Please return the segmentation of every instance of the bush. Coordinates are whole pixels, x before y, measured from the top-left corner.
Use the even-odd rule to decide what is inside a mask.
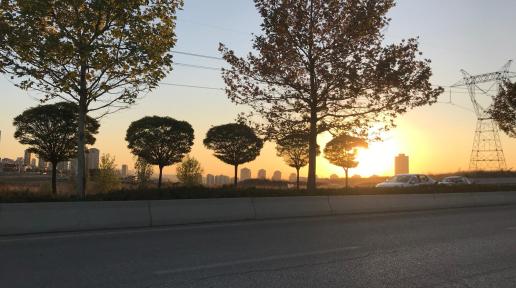
[[[252,188],[242,189],[234,189],[233,187],[213,188],[209,188],[201,186],[189,187],[173,187],[165,189],[123,189],[102,194],[86,195],[86,201],[115,201],[140,200],[194,199],[223,198],[256,197],[281,197],[306,196],[372,195],[415,194],[452,193],[487,192],[508,191],[516,191],[516,185],[478,185],[456,186],[451,187],[447,186],[434,186],[407,188],[387,188],[383,189],[375,188],[351,188],[346,192],[345,188],[335,189],[321,189],[316,192],[310,192],[306,190],[284,189],[256,189]],[[33,193],[27,190],[21,191],[0,191],[0,203],[33,202],[79,201],[75,195],[53,195],[37,193]]]

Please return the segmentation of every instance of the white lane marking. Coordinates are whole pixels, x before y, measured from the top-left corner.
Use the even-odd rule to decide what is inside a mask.
[[[342,252],[353,250],[360,248],[359,246],[350,246],[341,248],[325,250],[319,250],[315,251],[298,253],[279,255],[257,258],[239,260],[223,262],[216,263],[196,266],[184,268],[171,269],[167,270],[162,270],[154,271],[154,274],[158,275],[171,274],[190,272],[201,270],[217,268],[247,264],[252,264],[270,261],[282,260],[301,257],[312,256]]]

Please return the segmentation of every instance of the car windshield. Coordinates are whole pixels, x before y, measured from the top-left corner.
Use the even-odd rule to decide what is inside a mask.
[[[450,178],[446,178],[442,181],[444,182],[453,183],[459,183],[463,182],[462,179],[463,178],[456,177],[452,177]]]
[[[388,181],[388,182],[405,183],[409,182],[409,181],[411,178],[411,176],[407,175],[399,175],[394,177],[389,180]]]

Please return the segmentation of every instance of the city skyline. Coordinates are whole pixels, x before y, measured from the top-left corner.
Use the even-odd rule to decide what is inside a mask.
[[[475,9],[468,6],[466,1],[453,1],[445,12],[432,2],[404,0],[398,3],[391,13],[393,20],[386,32],[386,41],[392,42],[401,38],[420,36],[421,48],[425,57],[431,58],[434,75],[432,82],[436,85],[451,85],[461,78],[460,69],[463,68],[474,73],[495,71],[509,59],[516,57],[510,47],[514,47],[514,40],[504,36],[515,21],[509,14],[507,7],[514,7],[515,3],[508,1],[496,1],[489,5],[479,2]],[[457,106],[440,103],[429,107],[419,108],[400,117],[397,122],[399,127],[384,135],[384,142],[373,142],[368,150],[360,151],[358,159],[361,164],[350,172],[364,176],[394,174],[394,157],[400,153],[411,155],[411,168],[412,172],[431,173],[451,172],[468,169],[475,119],[472,113]],[[166,85],[162,85],[130,109],[102,119],[96,147],[116,157],[118,166],[126,162],[132,168],[134,158],[127,149],[124,134],[130,122],[146,115],[165,115],[191,122],[195,130],[196,139],[191,155],[199,160],[206,173],[231,175],[232,166],[221,163],[200,143],[211,125],[232,122],[238,113],[247,109],[230,104],[222,90],[198,89]],[[241,56],[250,50],[250,33],[258,33],[260,20],[251,2],[229,1],[220,5],[191,0],[178,15],[177,31],[179,40],[175,50],[221,57],[216,50],[219,41],[234,47]],[[17,143],[13,136],[12,118],[28,107],[37,105],[38,94],[32,91],[27,92],[19,90],[3,78],[0,82],[4,92],[3,99],[13,105],[0,107],[2,138],[0,142],[0,158],[10,158],[22,154],[25,147]],[[206,69],[197,69],[174,65],[174,71],[163,82],[195,85],[216,88],[224,88],[219,72]],[[284,176],[294,171],[276,157],[273,144],[267,143],[258,158],[247,166],[255,171],[264,166],[268,171],[280,170]],[[176,54],[173,61],[213,67],[225,66],[218,60]],[[328,163],[321,155],[318,159],[318,174],[327,178],[332,174],[344,175],[342,169]],[[509,168],[516,166],[516,148],[512,148],[514,141],[503,134],[502,141]],[[468,95],[457,89],[452,92],[453,104],[470,109]],[[210,12],[225,10],[226,5],[236,6],[241,13],[221,18],[213,18]],[[500,45],[492,45],[472,36],[484,32]],[[500,15],[492,18],[490,22],[478,25],[476,18]],[[319,145],[323,147],[330,138],[326,133],[319,136]],[[175,174],[175,166],[165,168],[165,174]],[[442,19],[439,23],[427,24],[427,19],[436,18]],[[235,30],[230,23],[244,23]],[[440,97],[440,102],[447,102],[448,94]],[[206,19],[205,22],[197,22],[190,19]],[[302,168],[301,175],[306,175],[306,168]],[[191,35],[192,30],[198,32],[195,37]],[[193,113],[184,107],[195,108]],[[486,13],[479,16],[479,10]],[[437,119],[432,115],[441,115]]]

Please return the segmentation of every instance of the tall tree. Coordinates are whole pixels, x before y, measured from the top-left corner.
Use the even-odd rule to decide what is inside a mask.
[[[7,33],[0,35],[0,65],[4,64],[4,71],[19,79],[17,86],[23,89],[33,89],[46,95],[41,101],[58,98],[78,104],[79,110],[77,124],[78,136],[78,161],[79,173],[77,191],[79,195],[84,196],[85,186],[84,154],[86,117],[89,112],[99,111],[100,115],[108,114],[134,103],[140,93],[149,91],[156,87],[171,69],[172,63],[171,48],[176,44],[175,31],[176,10],[182,6],[182,0],[151,0],[147,1],[135,0],[120,1],[110,0],[86,0],[82,1],[70,0],[51,1],[39,0],[1,0],[0,31]]]
[[[185,186],[190,187],[194,186],[198,186],[202,184],[202,176],[203,170],[198,160],[194,158],[187,155],[180,165],[177,168],[177,172],[176,174],[180,182]]]
[[[179,121],[169,117],[151,116],[153,117],[145,117],[131,123],[126,133],[126,140],[128,143],[128,147],[134,155],[145,160],[147,163],[159,166],[159,174],[158,187],[161,188],[162,178],[162,171],[164,167],[180,162],[191,150],[194,138],[194,131],[191,125],[185,121]]]
[[[234,166],[234,186],[237,187],[238,179],[238,165],[253,161],[259,155],[263,145],[263,140],[259,138],[251,127],[241,123],[231,123],[210,128],[203,142],[208,149],[214,150],[214,156],[226,163]]]
[[[364,139],[343,134],[336,137],[326,144],[324,151],[325,157],[327,159],[333,164],[343,168],[345,172],[345,184],[346,190],[348,187],[348,173],[350,168],[354,168],[358,166],[358,161],[356,161],[357,149],[360,148],[368,148],[368,143]]]
[[[489,108],[488,113],[495,121],[503,132],[504,132],[511,137],[516,137],[516,83],[512,83],[507,81],[501,88],[499,93],[494,97],[493,105]]]
[[[56,178],[57,174],[57,164],[63,161],[67,161],[73,158],[77,155],[77,116],[79,112],[77,105],[65,102],[61,103],[42,105],[27,109],[21,114],[15,117],[13,124],[16,130],[14,136],[21,144],[29,145],[29,151],[39,155],[40,158],[52,164],[52,192],[55,194],[57,190]],[[97,121],[90,117],[86,117],[85,144],[95,144],[94,134],[98,132],[99,125]]]
[[[134,169],[135,167],[136,173],[136,179],[138,186],[139,189],[145,189],[151,178],[153,173],[152,165],[148,163],[143,159],[139,157],[136,158]]]
[[[301,132],[293,132],[289,134],[278,139],[276,144],[277,155],[283,158],[286,164],[296,169],[296,186],[299,191],[300,187],[299,174],[300,169],[308,164],[309,156],[309,147],[308,134]],[[318,154],[319,154],[319,149],[317,150]]]
[[[220,50],[231,67],[222,71],[229,99],[238,104],[247,105],[264,120],[267,132],[275,131],[278,124],[284,122],[290,127],[307,126],[309,135],[309,156],[308,189],[315,190],[317,135],[328,130],[335,134],[359,130],[366,131],[373,123],[384,122],[386,128],[392,127],[395,116],[414,107],[434,103],[442,88],[433,89],[429,81],[431,75],[430,60],[417,58],[420,54],[417,39],[404,40],[399,43],[384,45],[383,29],[389,24],[388,11],[395,5],[393,0],[255,0],[255,5],[263,19],[261,26],[262,33],[253,39],[253,48],[257,53],[251,53],[245,58],[237,57],[234,52],[221,43]]]
[[[98,190],[102,193],[109,192],[116,189],[120,189],[121,185],[120,179],[117,171],[115,161],[115,157],[113,157],[109,154],[102,154],[99,165],[99,174],[97,178]]]

